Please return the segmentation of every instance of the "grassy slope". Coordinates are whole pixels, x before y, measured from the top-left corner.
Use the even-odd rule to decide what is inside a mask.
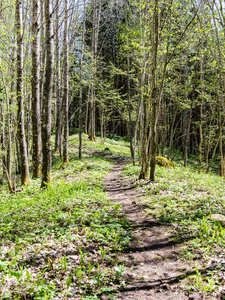
[[[61,163],[58,157],[53,157],[52,185],[46,190],[40,191],[40,180],[33,181],[30,186],[13,195],[7,193],[5,189],[1,190],[0,213],[1,224],[0,229],[0,294],[2,299],[59,299],[60,295],[64,299],[71,293],[77,296],[81,295],[87,299],[91,299],[90,294],[110,290],[114,282],[121,282],[123,269],[117,258],[117,252],[124,248],[129,241],[129,227],[127,222],[119,217],[120,206],[114,204],[109,201],[103,187],[102,180],[114,163],[95,154],[96,150],[101,151],[108,147],[116,155],[129,155],[129,149],[123,141],[118,142],[107,140],[103,146],[99,141],[91,144],[84,136],[84,158],[80,161],[77,156],[78,149],[77,145],[78,137],[73,135],[70,139],[70,165],[61,170]]]
[[[225,266],[225,228],[219,223],[211,219],[210,216],[215,213],[225,214],[225,179],[212,174],[197,173],[195,169],[188,167],[184,168],[181,164],[177,163],[175,168],[166,168],[158,166],[156,175],[157,181],[154,183],[148,183],[140,182],[144,196],[143,205],[148,213],[160,223],[171,225],[171,229],[175,236],[175,240],[186,240],[187,247],[184,248],[182,258],[191,262],[196,261],[196,276],[189,277],[186,283],[190,290],[200,290],[207,296],[211,297],[218,294],[219,290],[225,287],[225,280],[224,276]],[[125,176],[133,176],[137,178],[140,170],[139,166],[127,166],[123,172]],[[204,276],[200,271],[198,270],[204,270]]]

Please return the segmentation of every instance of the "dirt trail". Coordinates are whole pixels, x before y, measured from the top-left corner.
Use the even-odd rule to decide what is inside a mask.
[[[204,298],[198,293],[193,293],[189,294],[182,286],[182,282],[179,280],[181,276],[184,278],[191,274],[195,274],[195,269],[190,267],[190,262],[183,262],[178,258],[184,244],[170,241],[171,235],[169,228],[163,225],[157,224],[156,220],[152,219],[144,212],[141,203],[141,194],[134,187],[134,183],[121,177],[121,172],[124,166],[124,159],[116,159],[115,164],[111,171],[106,177],[104,182],[110,198],[115,202],[123,206],[123,213],[131,223],[132,231],[132,238],[128,252],[120,255],[119,259],[124,262],[126,269],[124,277],[125,278],[126,286],[118,292],[118,299],[159,300],[165,299],[170,300],[198,300]]]

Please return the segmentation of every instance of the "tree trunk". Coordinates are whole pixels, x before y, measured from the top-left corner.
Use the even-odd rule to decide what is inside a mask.
[[[128,93],[128,107],[129,123],[129,132],[130,144],[130,148],[131,156],[133,159],[134,161],[134,154],[132,138],[133,139],[132,125],[131,110],[131,98],[130,81],[130,61],[129,52],[127,55],[127,77]]]
[[[25,113],[26,117],[25,118],[26,123],[25,128],[26,143],[27,147],[27,152],[28,160],[29,162],[30,148],[31,130],[32,121],[31,118],[31,105],[32,105],[31,101],[32,95],[27,93],[28,92],[27,90],[24,98],[27,99],[25,109],[26,107]]]
[[[59,0],[57,0],[56,7],[56,59],[55,57],[56,61],[56,124],[55,143],[55,152],[58,153],[60,152],[61,153],[60,145],[61,145],[60,141],[61,133],[61,108],[62,104],[60,90],[60,84],[61,86],[60,77],[60,62],[59,43]]]
[[[46,62],[45,79],[43,101],[43,110],[42,133],[42,152],[43,156],[42,171],[42,180],[41,187],[45,187],[51,180],[51,163],[52,159],[51,154],[51,108],[52,94],[53,72],[53,36],[52,13],[52,9],[51,0],[45,0],[45,10],[46,32],[46,37],[45,35],[46,43]]]
[[[24,122],[24,115],[23,92],[23,44],[22,11],[22,0],[16,0],[16,21],[17,43],[17,102],[18,106],[17,117],[17,125],[18,123],[17,131],[20,151],[21,171],[21,184],[26,185],[30,182],[29,175],[29,169],[27,151],[25,135]]]
[[[203,40],[201,40],[201,50],[200,67],[200,76],[201,94],[201,98],[200,111],[200,115],[199,132],[199,139],[200,137],[199,144],[199,151],[198,155],[199,165],[198,170],[200,174],[202,162],[202,154],[203,136],[203,110],[204,94],[203,79],[204,81],[203,65],[204,61],[203,52],[204,51],[203,46]]]
[[[42,161],[41,152],[41,132],[40,109],[40,104],[39,73],[40,60],[39,55],[40,49],[39,26],[39,4],[40,6],[39,0],[33,0],[33,5],[32,28],[32,35],[33,39],[32,44],[32,120],[33,142],[32,160],[33,162],[33,178],[41,177],[41,159]]]
[[[64,165],[69,163],[68,152],[68,138],[69,134],[68,119],[68,0],[65,0],[65,14],[64,33],[63,54],[63,85],[64,83],[63,90],[63,119],[64,124],[63,126],[64,130],[63,149],[63,161]]]
[[[5,90],[6,98],[7,117],[7,126],[6,124],[7,132],[7,150],[6,161],[6,165],[4,164],[5,158],[5,156],[4,155],[2,161],[3,169],[3,175],[5,172],[6,178],[7,176],[8,185],[10,192],[13,192],[11,176],[11,158],[12,154],[11,147],[11,118],[9,100],[8,91],[5,80],[3,72],[1,70],[2,79]],[[2,139],[2,147],[4,151],[5,144],[4,137],[5,139],[4,135],[3,133]],[[3,132],[4,134],[4,121],[3,123]]]
[[[151,103],[151,98],[145,95],[145,90],[146,70],[147,64],[149,53],[146,53],[146,48],[145,50],[146,42],[145,37],[146,33],[146,29],[141,30],[141,36],[142,40],[141,47],[141,51],[143,59],[141,62],[140,67],[141,72],[139,82],[140,106],[141,104],[140,111],[140,132],[139,155],[139,160],[141,164],[141,171],[138,179],[146,179],[149,167],[149,163],[147,158],[148,154],[148,141],[149,119],[149,115]],[[139,22],[141,27],[146,20],[146,8],[140,12]]]
[[[141,101],[142,103],[141,99],[139,99],[137,112],[135,124],[134,135],[134,141],[133,146],[134,144],[133,153],[134,153],[133,158],[133,165],[135,166],[136,149],[137,140],[138,130],[139,121],[141,116]]]
[[[41,115],[43,110],[42,104],[43,105],[44,89],[44,83],[45,75],[46,55],[46,39],[44,39],[45,33],[45,8],[44,10],[45,3],[44,1],[40,1],[40,7],[41,13],[40,11],[41,19],[41,38],[41,43],[40,62],[40,99]]]
[[[199,144],[198,159],[199,165],[198,170],[200,174],[202,162],[202,152],[203,136],[202,121],[203,102],[202,100],[200,107],[200,117],[199,132],[199,139],[200,137]]]
[[[85,133],[88,134],[88,122],[89,108],[90,91],[90,87],[89,85],[87,94],[86,109],[85,124]]]
[[[162,118],[161,125],[162,123],[161,128],[161,138],[160,142],[161,146],[161,156],[165,157],[164,156],[164,153],[166,144],[167,134],[167,115],[166,104],[165,102],[162,106],[161,113]]]
[[[190,133],[190,129],[192,114],[192,107],[188,115],[188,111],[186,108],[184,115],[184,136],[183,151],[184,167],[188,166],[187,165],[188,151],[189,147]]]
[[[80,90],[79,107],[79,157],[81,160],[82,154],[82,72],[83,58],[84,46],[85,30],[86,12],[86,5],[85,0],[82,2],[84,3],[83,22],[82,39],[82,44],[80,62]]]
[[[130,54],[128,49],[127,52],[127,80],[128,98],[128,108],[129,124],[129,128],[128,133],[129,131],[130,144],[130,148],[131,156],[133,160],[133,164],[135,164],[134,160],[134,156],[133,141],[132,123],[131,110],[131,94],[130,77]],[[126,0],[124,1],[125,7],[125,17],[126,27],[128,24],[126,16],[127,16]],[[130,11],[129,2],[128,5],[128,14]],[[127,40],[127,49],[129,45],[128,42],[128,38]]]
[[[150,148],[150,179],[151,181],[155,181],[155,175],[156,163],[155,159],[157,150],[157,105],[158,107],[157,98],[157,91],[155,86],[152,92],[153,103],[152,104],[151,125],[151,129]]]
[[[154,14],[153,25],[153,35],[152,56],[152,62],[151,83],[152,81],[151,88],[152,94],[151,96],[152,102],[151,127],[150,149],[150,179],[151,181],[155,181],[155,174],[156,162],[155,160],[157,148],[157,120],[158,116],[157,116],[159,109],[159,95],[157,95],[156,80],[157,59],[158,53],[159,34],[158,11],[158,0],[155,0]]]
[[[221,119],[220,121],[219,140],[220,147],[221,163],[221,176],[224,177],[224,170],[225,172],[224,167],[224,161],[223,146],[223,145],[222,131],[223,131],[221,124]]]
[[[93,76],[93,81],[91,89],[92,89],[91,94],[90,112],[89,129],[89,138],[91,141],[95,141],[95,122],[96,98],[96,88],[97,76],[96,72],[97,64],[97,56],[98,36],[101,13],[101,0],[94,0],[93,9],[92,31],[92,44],[91,46],[94,65]]]
[[[208,173],[215,156],[217,148],[221,140],[222,134],[222,129],[224,125],[225,121],[224,119],[222,123],[223,124],[219,124],[219,135],[215,146],[214,147],[213,151],[212,156],[209,162],[206,166],[206,173]]]

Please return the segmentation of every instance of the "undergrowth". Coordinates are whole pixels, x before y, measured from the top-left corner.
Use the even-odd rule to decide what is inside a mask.
[[[107,299],[116,299],[114,292],[118,286],[123,287],[125,283],[123,276],[125,268],[122,262],[118,259],[119,253],[128,247],[131,235],[131,230],[128,222],[125,217],[121,217],[121,206],[109,201],[103,183],[103,179],[110,170],[113,164],[113,159],[122,156],[130,157],[129,144],[123,140],[106,139],[103,144],[98,137],[96,142],[90,142],[87,137],[83,135],[83,160],[78,160],[78,136],[74,135],[69,138],[69,152],[70,164],[63,167],[59,155],[53,153],[52,184],[45,190],[40,190],[40,179],[32,181],[29,186],[12,195],[8,193],[6,183],[1,187],[0,214],[0,299],[66,299],[70,297],[77,299],[101,299],[103,293]],[[205,297],[214,297],[219,295],[218,291],[224,287],[225,255],[225,229],[223,225],[212,218],[213,213],[224,215],[225,209],[225,190],[224,179],[215,175],[196,172],[195,164],[185,168],[176,160],[175,168],[166,168],[157,166],[156,182],[142,181],[137,182],[142,192],[141,205],[151,217],[161,225],[169,226],[171,230],[171,241],[175,243],[185,243],[180,258],[194,266],[194,272],[186,279],[186,288],[190,291],[201,291]],[[137,179],[140,171],[140,167],[127,165],[123,172],[124,176]]]
[[[130,239],[129,224],[126,219],[119,216],[121,207],[109,201],[102,182],[104,177],[112,166],[113,162],[100,155],[95,151],[111,153],[116,156],[123,150],[123,154],[128,154],[129,148],[124,146],[124,142],[107,140],[103,146],[99,140],[95,143],[90,143],[85,135],[84,140],[84,156],[82,160],[78,160],[78,136],[72,136],[69,141],[70,157],[70,164],[64,168],[59,157],[54,154],[53,161],[52,183],[46,190],[40,190],[40,180],[33,180],[31,185],[12,195],[8,193],[4,187],[1,191],[0,210],[0,294],[1,299],[66,299],[70,296],[85,299],[98,299],[98,294],[112,292],[114,284],[123,285],[122,276],[125,268],[117,258],[118,253],[128,245]],[[106,146],[111,149],[105,151]]]

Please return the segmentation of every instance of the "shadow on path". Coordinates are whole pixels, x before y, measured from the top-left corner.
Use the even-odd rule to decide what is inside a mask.
[[[185,246],[184,243],[193,238],[192,236],[186,236],[182,237],[178,240],[171,234],[170,226],[159,223],[157,220],[150,217],[143,211],[144,208],[140,201],[142,197],[136,187],[137,183],[126,180],[121,176],[125,160],[123,159],[116,159],[115,164],[111,171],[104,180],[105,186],[110,198],[116,203],[121,204],[123,208],[122,213],[130,223],[132,231],[132,239],[130,243],[130,247],[118,256],[118,259],[124,264],[125,268],[124,280],[125,284],[122,288],[118,286],[118,299],[157,300],[157,299],[176,300],[183,300],[190,299],[194,300],[203,299],[199,293],[192,293],[191,295],[181,287],[181,280],[197,273],[194,267],[190,262],[183,262],[179,257]],[[207,272],[207,269],[199,270],[202,273]]]

